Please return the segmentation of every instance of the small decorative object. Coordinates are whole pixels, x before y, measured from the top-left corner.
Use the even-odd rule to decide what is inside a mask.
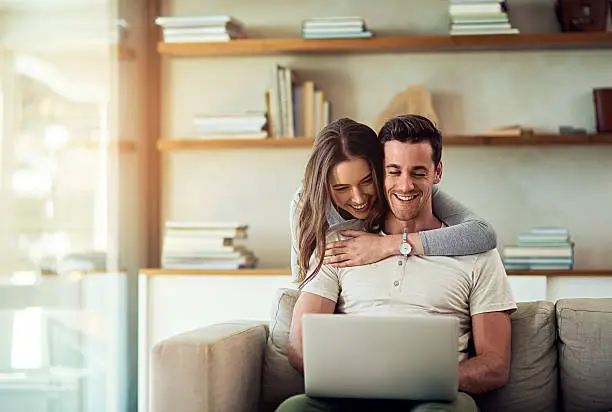
[[[593,90],[593,94],[597,131],[599,133],[612,133],[612,88],[598,88]]]
[[[376,120],[375,125],[375,132],[380,131],[385,122],[394,117],[407,114],[415,114],[423,116],[433,122],[435,126],[439,128],[439,124],[438,117],[435,112],[433,106],[431,93],[425,88],[419,85],[411,85],[404,91],[394,96],[393,98]]]
[[[582,135],[587,134],[586,129],[584,128],[577,128],[572,126],[566,125],[559,127],[559,134],[564,135]]]
[[[558,20],[561,26],[562,31],[567,32],[573,32],[580,31],[584,32],[605,31],[609,17],[610,9],[610,0],[557,0],[555,7]]]
[[[487,130],[482,134],[486,136],[497,137],[508,137],[513,136],[518,137],[529,136],[534,134],[534,130],[535,129],[519,125],[510,125]]]

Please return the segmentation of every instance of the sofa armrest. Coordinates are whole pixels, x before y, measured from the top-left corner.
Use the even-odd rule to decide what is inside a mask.
[[[152,405],[151,412],[200,412],[255,411],[259,408],[263,358],[269,328],[265,324],[249,322],[231,322],[218,324],[178,335],[156,344],[153,349],[151,369],[152,377],[151,393]]]

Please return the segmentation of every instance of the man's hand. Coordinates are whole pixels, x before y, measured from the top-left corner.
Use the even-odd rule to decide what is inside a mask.
[[[473,315],[472,320],[472,330],[476,353],[476,356],[459,363],[459,389],[471,395],[475,395],[487,392],[505,385],[509,377],[511,356],[511,325],[510,314],[506,312],[492,312]]]
[[[347,230],[339,232],[344,236],[352,238],[344,240],[328,243],[326,246],[324,264],[329,264],[336,268],[340,268],[363,265],[377,262],[395,254],[399,254],[399,246],[401,242],[402,235],[398,235],[382,236],[375,234],[354,230]]]
[[[294,307],[290,331],[288,357],[289,363],[299,372],[303,375],[303,359],[302,336],[302,316],[307,313],[318,313],[331,314],[335,312],[336,303],[331,300],[309,292],[301,292],[299,297]]]

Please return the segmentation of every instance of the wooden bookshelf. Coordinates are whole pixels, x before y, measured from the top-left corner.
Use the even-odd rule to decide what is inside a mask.
[[[593,49],[612,48],[612,33],[596,32],[594,33],[557,33],[535,34],[450,36],[451,35],[375,37],[368,39],[343,39],[259,38],[233,40],[228,42],[206,43],[158,43],[158,52],[163,55],[176,56],[215,56],[266,55],[296,53],[369,53],[414,52],[465,51],[536,50],[549,49]]]
[[[444,146],[534,146],[539,145],[543,146],[550,145],[612,145],[612,134],[595,134],[591,135],[536,135],[517,137],[498,137],[479,135],[448,136],[444,137]],[[191,150],[242,149],[291,148],[311,148],[314,142],[314,138],[297,137],[299,138],[277,138],[255,139],[216,139],[212,140],[184,139],[164,139],[158,140],[157,146],[160,151]]]
[[[207,276],[290,276],[292,271],[288,268],[286,269],[250,269],[228,270],[207,270],[185,269],[142,269],[138,272],[142,275],[153,276],[165,275],[163,276],[180,275]],[[518,271],[512,270],[506,272],[510,276],[541,276],[556,277],[560,276],[571,277],[612,277],[612,269],[608,270],[573,270],[551,271],[542,270],[530,271]]]
[[[298,137],[300,138],[276,138],[254,139],[234,139],[230,140],[224,139],[205,140],[191,139],[166,139],[158,140],[157,146],[160,151],[187,150],[204,150],[227,149],[254,149],[277,148],[308,148],[312,147],[314,140],[311,138]]]
[[[612,145],[612,134],[561,135],[557,134],[532,134],[534,135],[514,136],[492,136],[482,135],[444,136],[443,146],[477,146],[481,145],[498,146],[521,146],[544,145]]]
[[[227,270],[208,270],[186,269],[142,269],[138,272],[142,275],[151,276],[166,275],[183,275],[206,276],[291,276],[291,270],[287,268],[288,269],[249,269]]]

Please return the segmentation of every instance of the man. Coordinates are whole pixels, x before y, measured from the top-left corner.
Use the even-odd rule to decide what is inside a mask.
[[[347,268],[336,268],[325,264],[312,280],[304,285],[294,309],[290,335],[289,361],[299,371],[303,373],[301,320],[304,313],[333,313],[337,311],[348,314],[410,314],[427,313],[453,315],[459,319],[461,332],[459,340],[459,396],[453,404],[414,403],[397,401],[312,399],[302,394],[287,400],[279,407],[278,412],[296,411],[392,410],[411,411],[439,410],[456,411],[476,411],[477,407],[470,395],[477,395],[503,386],[509,377],[511,333],[510,315],[516,307],[498,251],[494,250],[485,253],[458,257],[398,255],[374,264]],[[442,143],[440,133],[428,119],[416,115],[406,115],[389,120],[381,130],[379,137],[384,147],[384,192],[390,208],[381,227],[383,234],[396,234],[437,229],[444,225],[433,215],[431,198],[433,186],[441,181],[442,173]],[[472,338],[476,355],[468,359],[468,342]],[[332,240],[342,239],[337,230],[331,234]]]

